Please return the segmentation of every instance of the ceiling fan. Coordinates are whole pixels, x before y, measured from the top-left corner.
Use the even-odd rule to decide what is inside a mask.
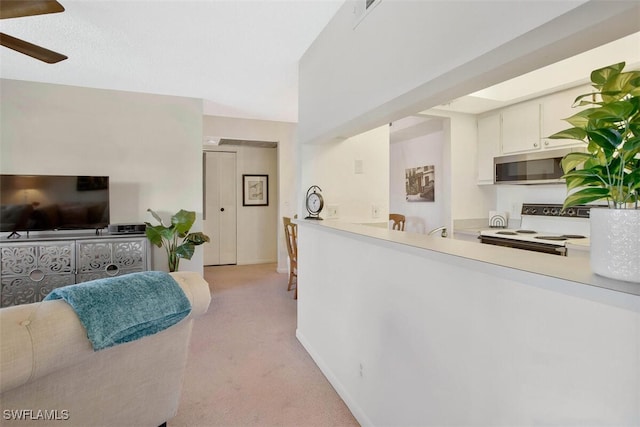
[[[65,9],[61,4],[54,0],[0,0],[0,19],[4,19],[33,16],[37,15],[63,12]],[[37,59],[51,64],[59,62],[68,58],[67,56],[61,54],[8,35],[0,32],[0,45],[4,46]]]

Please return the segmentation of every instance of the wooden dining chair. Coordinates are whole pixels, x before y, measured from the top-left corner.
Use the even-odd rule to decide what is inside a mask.
[[[393,231],[394,230],[404,231],[405,226],[406,218],[404,215],[400,214],[389,214],[389,220],[393,222],[392,227]]]
[[[288,291],[295,289],[294,295],[294,299],[297,299],[297,225],[291,222],[291,218],[287,217],[283,217],[283,222],[285,230],[285,236],[288,254],[289,256],[289,272]],[[295,281],[295,287],[293,286]]]

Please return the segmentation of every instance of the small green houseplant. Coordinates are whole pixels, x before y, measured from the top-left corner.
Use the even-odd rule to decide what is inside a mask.
[[[640,104],[640,71],[622,72],[626,63],[623,62],[595,70],[591,74],[591,81],[595,92],[579,96],[574,102],[574,106],[591,106],[564,120],[574,126],[549,137],[555,139],[573,139],[585,142],[587,153],[571,153],[563,158],[562,165],[568,191],[580,189],[569,194],[564,203],[564,208],[600,200],[607,200],[610,207],[616,209],[637,208],[640,192]]]
[[[151,209],[146,209],[159,223],[159,225],[153,225],[146,221],[146,235],[150,242],[158,247],[165,247],[168,258],[168,266],[170,272],[178,271],[180,258],[191,259],[195,250],[195,246],[201,245],[210,241],[209,237],[201,232],[188,233],[194,223],[196,217],[195,212],[191,211],[181,210],[171,217],[171,225],[165,226],[160,216]]]
[[[564,209],[580,204],[606,200],[609,209],[590,209],[591,235],[591,266],[594,273],[625,281],[640,282],[640,210],[638,206],[640,195],[640,71],[623,72],[626,63],[622,62],[592,71],[590,76],[594,92],[577,97],[573,106],[588,107],[564,120],[574,126],[549,137],[556,139],[573,139],[583,141],[586,145],[586,153],[575,152],[564,156],[562,163],[568,194],[564,202]]]

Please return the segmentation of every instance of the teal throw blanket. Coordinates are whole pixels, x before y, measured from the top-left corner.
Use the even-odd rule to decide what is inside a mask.
[[[146,271],[90,281],[55,289],[45,297],[45,300],[63,299],[74,309],[87,332],[88,337],[96,351],[118,344],[129,342],[161,331],[175,324],[187,316],[191,310],[190,302],[179,285],[168,273],[157,271]]]

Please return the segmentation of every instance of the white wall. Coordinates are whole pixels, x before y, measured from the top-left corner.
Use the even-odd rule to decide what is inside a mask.
[[[298,147],[295,143],[296,124],[292,123],[244,119],[214,116],[205,116],[203,120],[203,130],[205,142],[208,137],[224,137],[234,139],[265,141],[273,141],[278,143],[277,149],[248,148],[244,147],[216,148],[218,150],[231,150],[237,152],[238,196],[238,264],[248,264],[270,262],[278,262],[278,271],[287,272],[287,252],[284,240],[282,216],[293,216],[297,211],[298,196],[295,186],[295,179]],[[242,174],[269,173],[269,208],[242,207],[242,191],[241,180]],[[205,145],[205,149],[215,149],[210,146]]]
[[[354,29],[353,1],[346,2],[301,59],[299,69],[299,135],[302,142],[316,141],[325,142],[337,137],[348,137],[473,92],[637,31],[640,26],[637,18],[640,7],[636,2],[553,1],[485,2],[383,1]]]
[[[300,288],[298,303],[298,338],[363,426],[530,426],[537,425],[639,426],[638,397],[640,390],[640,366],[638,359],[640,318],[639,297],[493,265],[346,232],[304,224],[299,227],[299,269]],[[546,254],[533,254],[531,263],[544,262]],[[457,242],[471,246],[478,243]]]
[[[322,144],[302,144],[301,149],[305,154],[301,159],[301,174],[305,183],[302,193],[311,185],[317,183],[309,179],[323,180],[328,179],[335,183],[330,194],[323,186],[326,204],[339,204],[341,220],[355,221],[365,219],[371,221],[370,205],[374,199],[383,200],[382,187],[375,185],[375,193],[361,201],[361,195],[374,190],[374,186],[352,189],[350,185],[357,176],[353,173],[353,162],[364,155],[365,175],[358,179],[369,181],[383,179],[384,161],[389,160],[389,173],[397,175],[395,183],[390,174],[389,212],[404,213],[412,218],[407,225],[407,231],[422,233],[443,225],[451,228],[453,220],[487,218],[489,211],[496,209],[496,186],[477,186],[477,121],[475,115],[436,110],[432,109],[395,122],[388,137],[391,142],[389,153],[384,153],[384,147],[387,135],[383,130],[388,126],[378,127],[380,139],[372,145],[369,137],[376,134],[367,132],[350,139]],[[407,203],[404,198],[404,165],[418,166],[423,164],[437,164],[437,194],[436,203]],[[441,141],[436,151],[422,150],[424,144]],[[411,135],[422,132],[430,135],[415,136],[400,144],[393,143],[394,139],[406,140],[405,133]],[[372,161],[379,166],[372,168],[365,166]],[[346,210],[342,205],[344,200],[348,203]],[[359,141],[362,136],[366,142],[362,145]],[[387,214],[382,212],[380,218]]]
[[[300,146],[301,162],[304,175],[301,184],[303,191],[299,200],[301,217],[308,215],[304,206],[304,196],[311,185],[317,185],[321,188],[325,204],[325,209],[320,217],[327,218],[327,205],[338,205],[339,220],[358,222],[388,222],[389,204],[389,126],[380,127],[344,140],[323,144],[307,144]],[[362,163],[362,173],[356,173],[355,168],[356,160]],[[378,217],[374,219],[372,212],[372,205],[378,206]]]
[[[3,174],[109,175],[110,179],[111,223],[123,223],[156,222],[146,210],[151,208],[167,218],[181,209],[196,211],[198,219],[192,230],[201,231],[202,199],[202,167],[201,152],[202,130],[202,103],[196,99],[64,86],[2,79],[0,83],[2,113],[0,117],[0,169]],[[180,269],[202,272],[202,251],[197,249],[191,261],[181,260]],[[154,247],[152,268],[167,270],[165,251]]]
[[[444,132],[440,130],[435,132],[405,140],[395,142],[392,133],[390,148],[390,212],[399,213],[406,216],[405,231],[424,234],[430,230],[440,226],[445,226],[449,224],[448,216],[449,208],[444,202],[444,192],[449,190],[443,186],[445,179],[444,175],[443,153],[445,142]],[[433,164],[435,175],[435,196],[433,202],[411,202],[406,200],[405,171],[409,168],[414,168]]]
[[[443,213],[435,225],[428,224],[427,230],[443,225],[451,227],[451,221],[462,219],[481,219],[488,218],[489,210],[496,210],[496,186],[477,186],[477,120],[475,115],[431,109],[421,112],[417,117],[430,118],[433,123],[440,123],[439,129],[443,144],[441,152],[443,163],[441,168],[442,178],[441,196],[437,201],[445,200],[445,206],[440,209]],[[398,195],[392,190],[392,210],[400,202]],[[435,127],[426,122],[424,128],[432,132],[436,131]],[[414,160],[419,154],[414,153],[405,157]],[[402,134],[406,130],[405,129],[392,133],[391,140],[394,141],[394,133]],[[394,156],[394,144],[392,144],[392,163]],[[394,191],[399,192],[399,187]],[[423,125],[419,124],[415,128]]]
[[[496,202],[496,189],[492,186],[477,186],[477,119],[475,115],[431,109],[421,113],[430,116],[449,119],[449,150],[451,170],[451,214],[453,220],[466,219],[488,218],[489,210],[494,210]]]

